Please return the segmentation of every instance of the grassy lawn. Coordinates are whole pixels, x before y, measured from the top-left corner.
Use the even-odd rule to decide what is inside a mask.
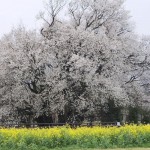
[[[110,149],[112,148],[107,149],[95,148],[81,148],[74,146],[66,147],[62,148],[58,148],[52,149],[50,150],[150,150],[150,143],[148,144],[141,145],[143,146],[141,147],[133,148],[135,147],[131,148],[118,148]]]
[[[49,149],[52,150],[150,150],[150,145],[149,144],[142,147],[134,148],[120,148],[108,149],[94,148],[81,148],[74,146],[62,148]]]
[[[55,149],[51,149],[54,150],[150,150],[150,148],[124,148],[110,149],[104,149],[92,148],[94,149],[88,148],[89,149],[85,148],[77,148],[69,147],[71,148],[67,148]]]
[[[59,148],[51,149],[52,150],[150,150],[150,143],[148,144],[141,145],[143,146],[141,147],[133,148],[135,147],[131,148],[118,148],[110,149],[112,148],[107,149],[95,148],[81,148],[74,146],[67,147],[63,148]]]
[[[106,149],[92,148],[94,149],[88,148],[77,148],[69,147],[71,148],[67,148],[55,149],[52,150],[150,150],[150,148],[124,148],[110,149]]]
[[[80,148],[75,146],[71,146],[71,147],[58,148],[50,149],[45,148],[47,149],[44,148],[40,149],[29,149],[32,150],[150,150],[150,147],[140,148],[120,148],[108,149],[94,148]],[[17,150],[15,149],[13,149],[9,148],[11,149],[6,148],[2,147],[4,148],[0,147],[0,150]],[[23,149],[16,149],[18,150],[24,150],[24,147]]]
[[[126,148],[124,149],[106,149],[109,150],[150,150],[150,148]],[[101,149],[73,149],[76,150],[103,150]],[[64,150],[65,150],[65,149],[64,148]],[[67,150],[67,149],[66,148],[66,150]],[[70,150],[71,150],[71,149],[70,148]]]

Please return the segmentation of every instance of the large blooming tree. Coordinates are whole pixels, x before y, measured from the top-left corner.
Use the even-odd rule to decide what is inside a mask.
[[[98,117],[99,120],[103,112],[109,111],[109,103],[113,102],[114,107],[119,107],[124,115],[122,119],[126,119],[125,113],[129,106],[142,106],[146,98],[143,91],[143,87],[140,85],[141,81],[134,82],[137,78],[141,77],[141,69],[144,68],[134,62],[138,61],[138,55],[141,54],[140,49],[145,47],[141,44],[147,44],[142,41],[141,43],[134,32],[132,24],[129,20],[129,13],[123,7],[124,1],[120,0],[73,0],[68,2],[60,0],[50,0],[45,5],[45,13],[40,12],[38,18],[43,19],[43,26],[38,34],[36,31],[28,31],[21,26],[13,30],[2,38],[0,42],[0,50],[1,54],[0,65],[0,87],[1,93],[0,104],[0,119],[3,121],[14,119],[18,122],[56,122],[69,122],[80,121],[85,118]],[[68,16],[64,22],[59,16],[63,8],[68,9]],[[144,57],[144,64],[148,57]]]

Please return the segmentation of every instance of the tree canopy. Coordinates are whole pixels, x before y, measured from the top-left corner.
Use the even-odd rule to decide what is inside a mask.
[[[3,36],[0,41],[0,117],[1,122],[20,122],[24,123],[29,122],[71,122],[76,120],[80,122],[91,117],[101,120],[104,114],[117,114],[117,113],[124,114],[128,109],[128,114],[132,109],[137,108],[137,114],[143,114],[144,118],[144,111],[149,111],[149,92],[147,87],[149,79],[146,72],[149,72],[149,55],[150,41],[149,37],[140,37],[135,34],[133,24],[129,19],[129,12],[123,8],[124,0],[72,0],[68,2],[64,0],[50,0],[45,5],[45,12],[40,12],[38,16],[43,22],[40,32],[33,30],[28,31],[25,27],[21,26],[13,30],[8,34]],[[68,10],[67,20],[62,21],[59,15],[64,7]],[[109,120],[117,121],[122,119],[117,116],[112,119],[111,115]]]

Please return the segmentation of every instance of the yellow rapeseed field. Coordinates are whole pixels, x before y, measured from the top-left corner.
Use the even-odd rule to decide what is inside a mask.
[[[71,128],[68,126],[61,127],[45,128],[0,128],[0,147],[10,148],[15,149],[34,149],[45,148],[65,147],[69,146],[74,145],[81,147],[89,148],[98,148],[96,147],[105,148],[126,147],[133,147],[142,146],[145,144],[150,144],[150,125],[124,125],[126,126],[118,127],[97,127],[99,126],[91,127],[83,127]]]

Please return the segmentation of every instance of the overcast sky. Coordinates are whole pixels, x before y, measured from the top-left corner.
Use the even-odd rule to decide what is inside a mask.
[[[11,29],[11,28],[16,26],[20,24],[21,23],[28,27],[29,28],[35,28],[38,26],[38,22],[35,17],[41,9],[42,11],[43,5],[43,0],[0,0],[0,35],[1,37],[4,33],[8,33]],[[126,0],[125,6],[126,8],[127,9],[131,11],[132,20],[135,22],[136,26],[136,32],[140,34],[149,34],[150,36],[150,0]]]

